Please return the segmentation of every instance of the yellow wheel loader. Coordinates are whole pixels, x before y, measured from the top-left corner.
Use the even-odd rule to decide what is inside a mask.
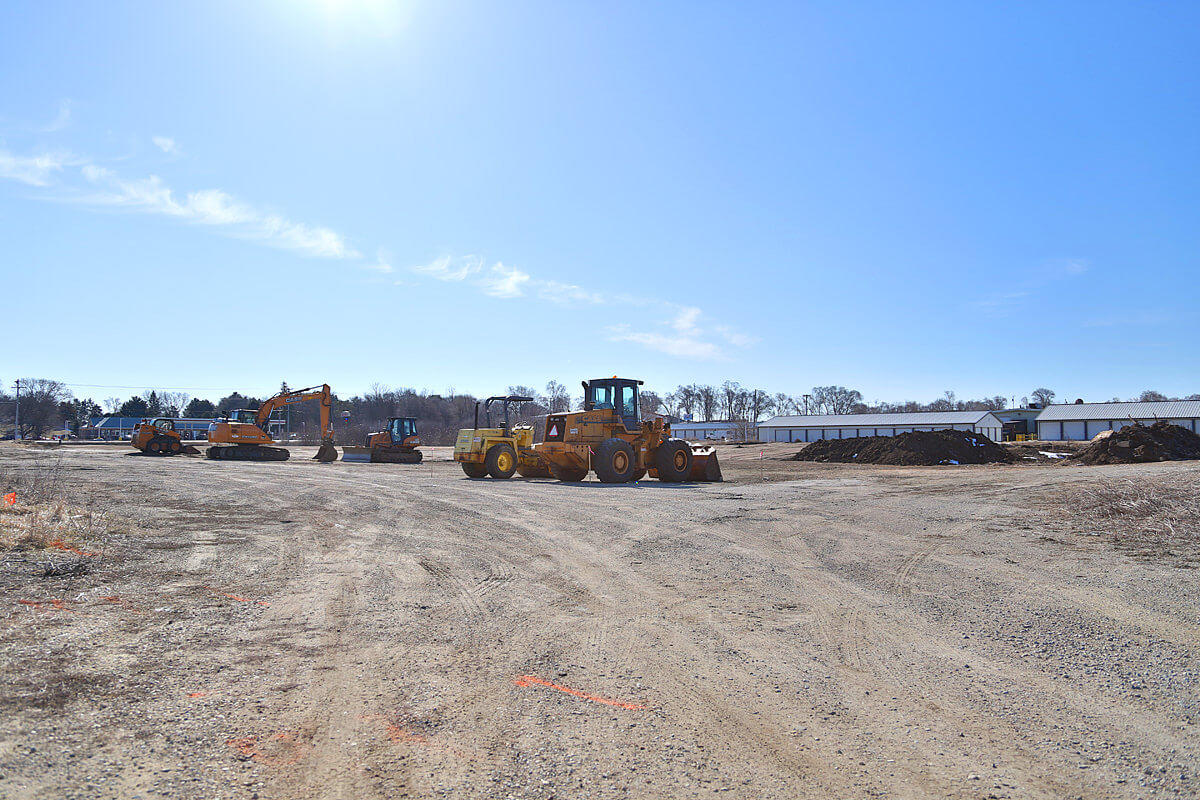
[[[143,420],[135,426],[131,441],[132,446],[146,455],[158,455],[199,454],[199,450],[191,445],[183,445],[182,436],[176,429],[172,418],[156,418],[151,421]]]
[[[453,453],[454,460],[460,463],[465,474],[471,478],[482,478],[489,476],[499,479],[507,479],[517,472],[526,477],[549,476],[548,470],[539,464],[532,451],[534,431],[530,425],[510,425],[510,404],[518,402],[531,402],[531,397],[510,395],[489,397],[484,401],[476,403],[473,429],[460,429]],[[503,410],[502,424],[495,428],[490,424],[493,403],[501,403]],[[480,428],[479,423],[481,406],[484,413],[485,425]]]
[[[322,442],[314,459],[323,462],[336,461],[338,454],[333,442],[333,430],[331,420],[332,394],[329,386],[325,384],[280,394],[265,401],[257,410],[239,409],[232,411],[230,417],[210,424],[208,438],[211,445],[205,452],[210,460],[284,461],[291,456],[287,449],[268,446],[275,443],[267,431],[267,423],[274,411],[292,404],[312,400],[320,400],[320,421],[322,432]]]
[[[523,456],[562,481],[582,481],[591,470],[604,483],[621,483],[639,480],[647,475],[665,482],[700,481],[721,481],[722,477],[716,453],[711,447],[692,444],[671,436],[670,426],[660,418],[641,420],[638,387],[643,381],[615,377],[582,382],[585,408],[582,412],[547,415],[544,439]]]

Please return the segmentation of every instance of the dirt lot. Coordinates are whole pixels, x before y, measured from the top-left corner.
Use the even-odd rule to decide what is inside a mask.
[[[1134,556],[1064,519],[1062,492],[1108,479],[1200,478],[1200,463],[1095,467],[1049,465],[913,468],[785,462],[795,446],[720,449],[727,484],[566,485],[551,481],[471,481],[445,459],[420,465],[316,464],[301,449],[285,464],[246,464],[127,456],[125,448],[64,447],[48,455],[0,447],[0,472],[60,459],[72,504],[117,509],[128,521],[100,564],[81,577],[41,579],[16,562],[0,571],[0,796],[7,798],[695,797],[1100,798],[1196,796],[1200,786],[1200,580],[1168,558]]]

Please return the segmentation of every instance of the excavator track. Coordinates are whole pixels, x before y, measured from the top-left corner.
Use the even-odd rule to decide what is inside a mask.
[[[267,447],[258,445],[234,445],[230,446],[212,446],[206,449],[207,458],[214,460],[263,461],[287,461],[291,454],[287,449]]]

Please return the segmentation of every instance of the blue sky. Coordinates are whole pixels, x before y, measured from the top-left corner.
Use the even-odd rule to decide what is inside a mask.
[[[860,389],[867,400],[1023,394],[1045,384],[1065,399],[1105,400],[1154,388],[1174,396],[1200,391],[1197,254],[1200,250],[1200,5],[1193,3],[342,3],[299,0],[255,3],[34,3],[8,6],[0,38],[0,272],[11,342],[0,362],[0,380],[35,375],[100,386],[195,387],[198,396],[327,382],[345,396],[375,384],[489,394],[508,386],[622,373],[666,392],[681,382],[726,380],[792,394],[832,382]],[[129,391],[81,387],[77,395],[128,395]]]

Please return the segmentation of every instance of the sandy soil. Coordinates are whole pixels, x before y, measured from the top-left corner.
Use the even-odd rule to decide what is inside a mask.
[[[58,451],[74,503],[118,509],[130,526],[90,575],[41,580],[10,564],[0,574],[0,794],[6,798],[740,797],[1114,798],[1196,796],[1200,741],[1200,585],[1194,571],[1127,554],[1073,529],[1054,499],[1062,489],[1106,477],[1188,473],[1200,480],[1200,465],[891,468],[782,462],[792,445],[720,449],[727,484],[694,485],[471,481],[436,448],[425,465],[314,464],[300,448],[286,464],[246,464],[127,456],[122,448],[66,447]],[[38,454],[0,447],[0,469],[32,469]]]

